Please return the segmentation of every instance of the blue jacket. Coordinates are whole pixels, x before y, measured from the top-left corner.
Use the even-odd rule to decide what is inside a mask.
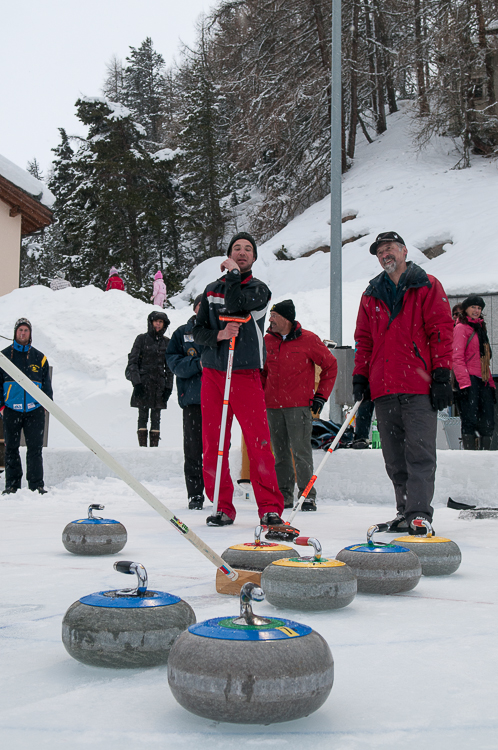
[[[203,347],[193,341],[192,329],[196,319],[195,314],[187,323],[179,327],[173,334],[166,351],[166,357],[167,365],[176,377],[179,405],[183,408],[192,405],[201,403],[201,382],[202,370],[200,362]]]
[[[44,354],[30,345],[23,346],[14,341],[12,345],[3,350],[3,354],[8,358],[38,387],[52,399],[53,394],[47,358]],[[39,403],[2,369],[0,367],[0,408],[4,406],[18,412],[29,412],[39,407]]]

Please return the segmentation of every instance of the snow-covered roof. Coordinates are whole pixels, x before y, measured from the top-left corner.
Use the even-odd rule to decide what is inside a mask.
[[[51,208],[55,200],[55,197],[44,183],[34,177],[25,170],[19,167],[4,156],[0,155],[0,175],[33,198],[48,208]]]

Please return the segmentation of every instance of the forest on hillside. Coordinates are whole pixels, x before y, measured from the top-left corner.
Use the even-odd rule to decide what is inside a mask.
[[[36,159],[28,166],[32,175],[45,180],[56,197],[53,225],[23,241],[22,286],[45,282],[62,271],[74,286],[94,284],[103,288],[111,265],[119,267],[130,294],[148,301],[153,273],[162,269],[170,293],[177,290],[195,264],[223,252],[228,238],[234,231],[250,231],[261,243],[329,191],[330,135],[331,2],[323,0],[223,0],[199,22],[196,46],[180,50],[178,62],[169,70],[149,37],[122,61],[113,57],[106,68],[100,96],[80,98],[75,104],[78,118],[87,128],[86,138],[74,138],[61,129],[50,175],[41,175]],[[354,159],[358,133],[370,141],[385,131],[400,99],[412,101],[414,138],[421,146],[434,135],[448,135],[455,141],[455,167],[469,167],[471,153],[492,157],[498,150],[498,108],[496,102],[498,67],[498,0],[342,0],[342,170],[346,171]]]

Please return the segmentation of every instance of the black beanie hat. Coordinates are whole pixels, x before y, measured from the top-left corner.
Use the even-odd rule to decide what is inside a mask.
[[[466,312],[467,308],[471,306],[478,306],[484,309],[485,303],[482,297],[476,294],[471,294],[461,303],[460,303],[463,311]]]
[[[245,232],[240,232],[232,237],[229,244],[227,252],[227,256],[230,257],[231,251],[233,246],[236,241],[240,239],[244,239],[251,243],[254,253],[254,257],[256,261],[257,257],[257,248],[256,243],[253,237],[249,234]]]
[[[193,306],[194,312],[197,305],[201,302],[203,294],[202,293],[198,295],[197,295],[195,299],[194,298]]]
[[[296,313],[294,304],[292,300],[289,299],[275,304],[271,308],[271,312],[275,311],[277,313],[283,317],[290,322],[294,323],[296,317]]]

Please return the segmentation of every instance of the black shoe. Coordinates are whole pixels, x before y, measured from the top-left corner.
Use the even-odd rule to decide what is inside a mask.
[[[408,531],[410,535],[434,536],[434,531],[430,521],[426,517],[420,516],[415,516],[410,522]]]
[[[352,442],[350,448],[355,449],[367,449],[369,448],[369,444],[368,440],[364,439],[357,439]]]
[[[284,509],[290,509],[294,507],[294,502],[291,500],[284,500]]]
[[[197,495],[189,498],[188,503],[188,509],[193,510],[202,510],[203,506],[204,498],[202,495]]]
[[[269,512],[264,514],[260,520],[263,525],[272,526],[282,525],[285,523],[278,514],[274,512]]]
[[[233,524],[234,520],[229,517],[224,513],[219,511],[214,514],[206,518],[207,525],[212,526],[225,526]]]
[[[474,509],[478,506],[472,504],[468,504],[456,501],[455,501],[450,497],[449,496],[447,503],[447,507],[452,509],[465,510]]]
[[[388,526],[387,533],[398,533],[405,532],[405,533],[409,531],[409,525],[404,515],[400,513],[398,513],[395,518],[391,521],[387,523]]]
[[[5,487],[4,491],[2,493],[3,496],[16,493],[20,487],[14,486],[8,486],[10,487]]]
[[[301,507],[301,511],[316,511],[317,509],[316,501],[311,498],[309,498],[304,500]]]
[[[40,486],[35,488],[31,491],[38,491],[39,494],[44,495],[42,494],[47,494],[47,490],[42,486]]]

